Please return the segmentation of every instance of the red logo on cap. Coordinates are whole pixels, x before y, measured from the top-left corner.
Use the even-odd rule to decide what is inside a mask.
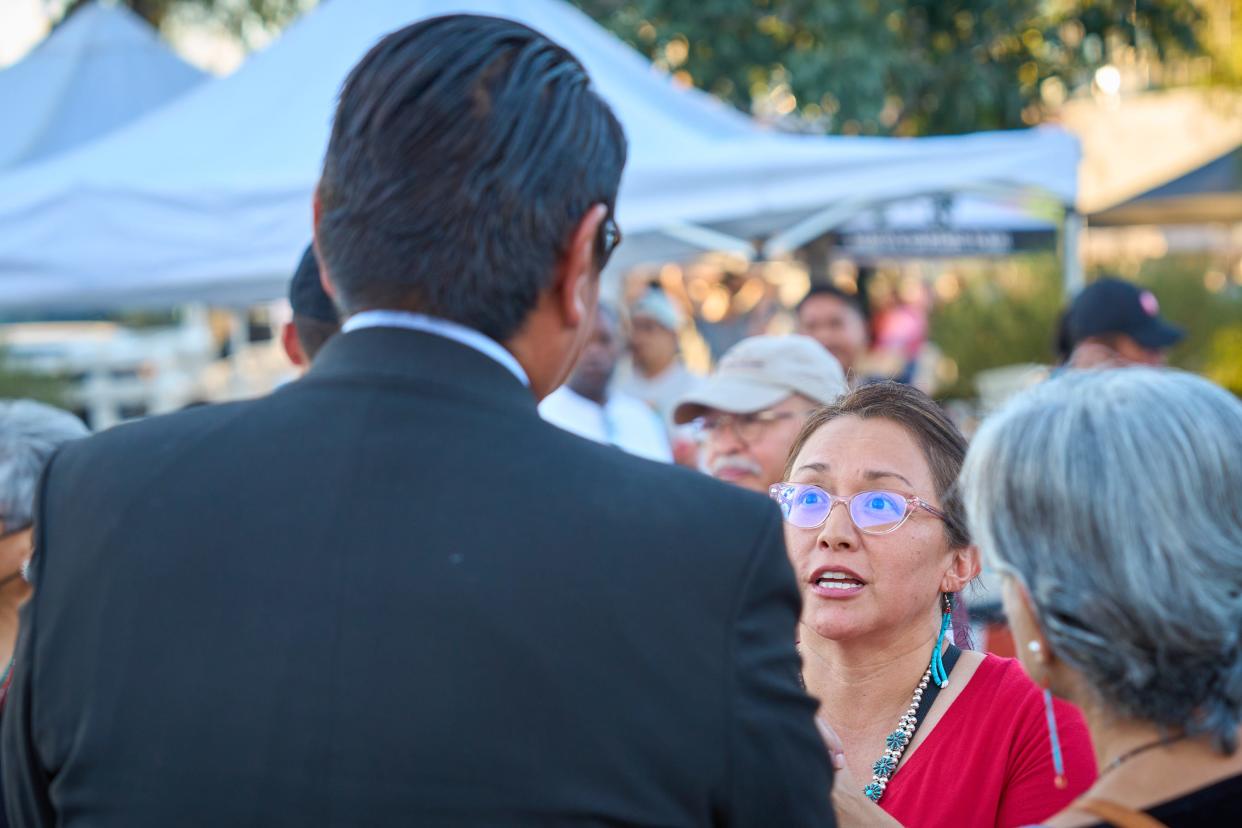
[[[1144,311],[1151,317],[1156,317],[1159,313],[1159,304],[1157,298],[1149,291],[1143,291],[1140,295],[1140,303]]]

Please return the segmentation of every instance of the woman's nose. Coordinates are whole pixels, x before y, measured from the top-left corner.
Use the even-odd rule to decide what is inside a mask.
[[[857,542],[856,528],[850,516],[848,503],[838,499],[834,499],[830,507],[829,513],[821,530],[818,541],[821,548],[847,550],[853,548]]]

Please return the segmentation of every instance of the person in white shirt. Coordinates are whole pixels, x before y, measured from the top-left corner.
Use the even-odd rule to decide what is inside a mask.
[[[631,454],[670,463],[672,455],[664,427],[655,411],[642,402],[621,392],[609,392],[609,384],[615,371],[620,354],[619,323],[616,313],[610,308],[601,306],[590,338],[566,385],[555,391],[540,404],[540,412],[544,419],[561,428],[597,442],[614,445]]]
[[[630,309],[630,360],[618,373],[614,388],[646,403],[658,412],[668,428],[673,429],[673,411],[678,401],[693,390],[702,381],[686,368],[679,355],[678,332],[682,324],[682,315],[662,289],[653,285]]]

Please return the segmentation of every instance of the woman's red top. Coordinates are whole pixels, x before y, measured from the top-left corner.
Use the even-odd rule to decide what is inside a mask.
[[[1089,788],[1098,775],[1093,750],[1084,718],[1076,706],[1057,700],[1054,705],[1068,786],[1057,789],[1042,691],[1030,680],[1017,660],[987,655],[971,679],[921,745],[897,768],[879,805],[909,828],[1012,828],[1037,824],[1063,809]]]

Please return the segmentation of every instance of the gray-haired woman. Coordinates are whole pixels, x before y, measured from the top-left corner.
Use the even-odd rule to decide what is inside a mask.
[[[71,414],[43,404],[27,400],[0,401],[0,677],[0,705],[8,686],[18,625],[18,607],[29,596],[30,586],[21,575],[32,553],[32,517],[36,489],[44,467],[57,448],[65,442],[86,436],[88,431],[85,425]]]
[[[1038,683],[1080,706],[1087,715],[1100,766],[1099,780],[1083,797],[1047,823],[1058,828],[1089,825],[1178,826],[1237,825],[1242,818],[1242,754],[1237,751],[1242,710],[1242,403],[1221,389],[1185,373],[1146,368],[1067,375],[1025,393],[983,426],[970,450],[961,482],[973,533],[988,559],[1004,576],[1004,600],[1024,666]]]

